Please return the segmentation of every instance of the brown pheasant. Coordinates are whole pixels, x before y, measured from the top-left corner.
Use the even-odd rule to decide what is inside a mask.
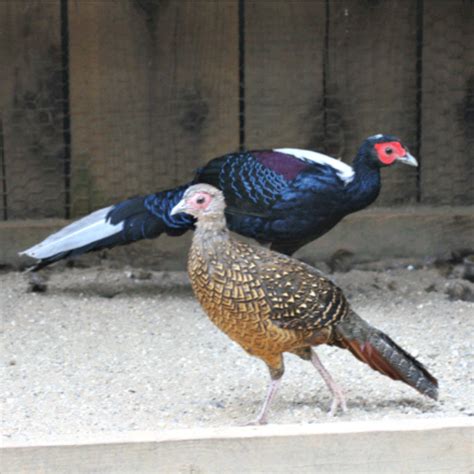
[[[349,350],[359,359],[374,369],[395,380],[401,380],[430,398],[438,399],[438,381],[414,358],[397,345],[386,335],[363,320],[351,309],[340,288],[324,277],[315,269],[299,261],[262,247],[253,246],[233,239],[226,228],[224,214],[225,204],[222,192],[209,185],[199,184],[188,188],[182,199],[172,210],[172,214],[184,212],[198,218],[188,261],[188,270],[195,295],[213,323],[251,354],[263,360],[269,368],[271,380],[266,398],[256,422],[266,423],[269,407],[284,374],[283,352],[290,352],[312,362],[325,381],[333,396],[330,414],[334,414],[339,406],[345,411],[346,405],[342,392],[321,363],[312,346],[323,344],[335,345]]]

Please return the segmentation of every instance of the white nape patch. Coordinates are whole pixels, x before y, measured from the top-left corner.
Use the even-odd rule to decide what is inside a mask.
[[[346,184],[351,182],[354,178],[354,171],[352,167],[341,161],[320,153],[308,150],[288,148],[282,148],[280,149],[274,149],[274,151],[292,155],[299,159],[312,161],[322,165],[330,166],[335,169],[340,179]]]
[[[72,250],[102,239],[117,233],[123,229],[123,222],[113,225],[106,221],[106,216],[113,206],[98,210],[70,224],[59,231],[51,235],[38,244],[19,253],[21,255],[25,254],[36,259],[44,259],[60,253]]]
[[[380,133],[369,137],[368,139],[370,140],[374,140],[379,139],[383,137],[383,134]]]

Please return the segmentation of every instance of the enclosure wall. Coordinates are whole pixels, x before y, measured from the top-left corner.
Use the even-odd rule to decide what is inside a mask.
[[[194,169],[211,158],[236,149],[287,146],[316,149],[350,161],[364,137],[381,131],[401,136],[421,163],[420,169],[395,169],[386,174],[379,206],[409,203],[462,205],[474,203],[472,146],[474,138],[474,48],[474,8],[471,0],[382,0],[377,2],[362,0],[239,0],[118,0],[107,2],[72,0],[9,0],[0,3],[1,64],[0,105],[0,218],[76,217],[130,195],[150,192],[188,180]]]

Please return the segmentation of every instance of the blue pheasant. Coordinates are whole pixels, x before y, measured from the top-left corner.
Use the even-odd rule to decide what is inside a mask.
[[[351,166],[328,156],[312,151],[289,148],[231,153],[214,159],[198,170],[190,183],[150,195],[131,198],[120,203],[94,212],[65,227],[22,253],[38,260],[31,270],[37,270],[61,259],[78,256],[84,253],[131,243],[138,240],[155,238],[164,233],[177,237],[195,226],[193,218],[184,214],[170,215],[171,210],[180,200],[188,187],[197,183],[208,183],[222,190],[226,201],[226,222],[231,230],[264,243],[270,243],[272,249],[290,255],[307,243],[325,234],[345,216],[368,206],[377,198],[381,187],[380,167],[393,165],[396,161],[417,167],[417,161],[399,139],[393,136],[380,134],[368,138],[362,143]]]

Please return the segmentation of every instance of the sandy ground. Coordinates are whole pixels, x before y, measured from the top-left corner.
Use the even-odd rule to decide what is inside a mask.
[[[267,368],[258,360],[250,357],[211,324],[194,299],[185,274],[112,269],[104,266],[85,269],[60,268],[49,272],[48,291],[41,293],[29,291],[25,274],[10,272],[0,273],[0,295],[2,322],[1,379],[0,394],[3,436],[10,441],[53,438],[65,434],[236,425],[253,419],[264,397],[268,380]],[[392,418],[474,416],[473,395],[473,335],[474,303],[458,299],[458,292],[451,298],[445,293],[448,287],[460,285],[472,296],[473,284],[435,268],[418,269],[401,265],[376,265],[330,275],[346,292],[359,314],[390,335],[395,341],[422,361],[440,381],[440,402],[432,402],[403,384],[383,377],[355,359],[349,352],[322,346],[317,350],[322,360],[347,393],[349,413],[332,418],[332,422]],[[325,385],[311,365],[290,355],[286,359],[286,371],[281,390],[274,403],[270,418],[271,423],[316,423],[328,420],[326,413],[331,401]]]

